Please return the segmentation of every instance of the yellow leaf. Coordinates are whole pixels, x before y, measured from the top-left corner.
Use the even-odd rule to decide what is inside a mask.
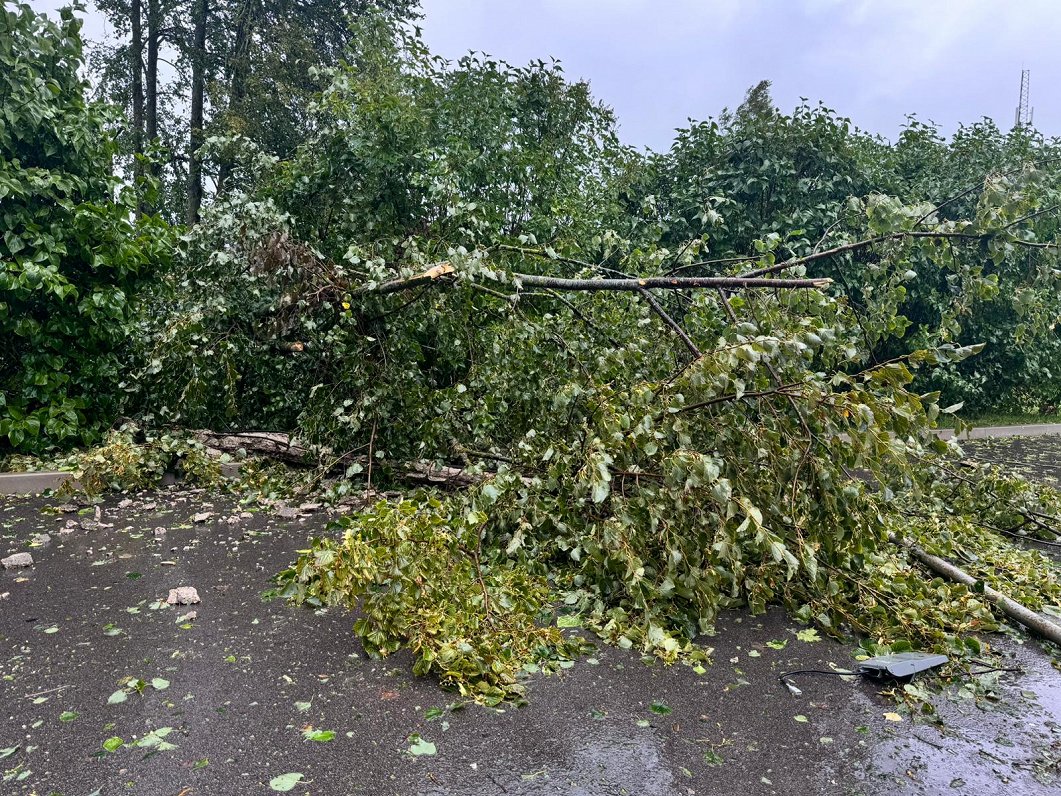
[[[887,712],[883,714],[885,719],[889,721],[896,722],[900,722],[904,719],[897,713],[893,712]]]

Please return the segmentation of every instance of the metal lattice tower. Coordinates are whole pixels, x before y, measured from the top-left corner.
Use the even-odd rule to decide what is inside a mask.
[[[1032,126],[1034,110],[1030,105],[1030,70],[1024,69],[1021,74],[1021,81],[1019,103],[1015,115],[1015,126]]]

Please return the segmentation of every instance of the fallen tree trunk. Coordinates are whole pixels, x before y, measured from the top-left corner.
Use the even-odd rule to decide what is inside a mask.
[[[486,476],[476,473],[470,473],[463,468],[450,466],[437,466],[428,462],[419,461],[403,464],[401,473],[398,477],[404,481],[443,488],[463,488],[477,485],[483,481]],[[394,475],[399,475],[397,469]]]
[[[194,433],[195,438],[210,450],[231,454],[245,454],[249,456],[262,456],[291,464],[308,467],[322,464],[322,459],[329,458],[329,449],[315,449],[282,432],[253,432],[221,433],[208,430],[199,430]],[[470,487],[482,482],[485,477],[481,474],[469,472],[465,468],[444,465],[440,466],[423,460],[408,462],[376,462],[391,469],[393,475],[401,481],[449,489]],[[370,459],[367,455],[339,457],[331,467],[336,469],[357,463],[367,468]]]
[[[1049,620],[984,583],[983,594],[986,599],[999,608],[1006,616],[1053,643],[1061,645],[1061,625]],[[927,552],[910,540],[900,540],[893,534],[889,534],[889,541],[909,551],[910,555],[933,572],[952,581],[974,588],[978,580],[948,561]]]
[[[255,432],[223,433],[206,430],[193,431],[195,439],[208,448],[231,454],[244,452],[248,455],[262,455],[289,463],[301,465],[313,465],[319,458],[320,452],[294,439],[290,435],[279,432]]]

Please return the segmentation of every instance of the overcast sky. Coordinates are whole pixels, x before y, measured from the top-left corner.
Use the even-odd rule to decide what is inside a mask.
[[[990,116],[1007,130],[1013,121],[1022,68],[1031,69],[1031,94],[1036,126],[1048,135],[1061,134],[1061,99],[1054,87],[1061,84],[1061,0],[423,0],[425,37],[434,52],[453,59],[473,49],[519,64],[535,58],[559,57],[570,77],[589,80],[596,95],[616,110],[623,139],[634,145],[667,148],[675,128],[738,104],[747,88],[762,79],[772,80],[774,101],[786,111],[804,97],[825,102],[863,128],[893,138],[900,130],[908,112],[941,123],[948,134],[960,123]],[[63,4],[62,0],[29,0],[35,8],[48,11]],[[86,23],[86,35],[99,36],[103,30],[99,18]]]

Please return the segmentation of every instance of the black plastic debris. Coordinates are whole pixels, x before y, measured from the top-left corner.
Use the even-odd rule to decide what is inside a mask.
[[[904,682],[908,681],[917,674],[941,666],[949,661],[946,655],[914,652],[904,652],[888,655],[877,656],[861,662],[856,670],[829,670],[807,669],[788,672],[779,675],[779,680],[788,688],[791,693],[798,696],[802,693],[789,678],[796,675],[814,674],[847,677],[860,676],[878,680],[890,679]]]
[[[889,678],[899,680],[906,680],[921,672],[938,667],[948,662],[948,657],[944,655],[915,652],[904,652],[894,654],[878,656],[860,662],[857,674],[878,679]]]

